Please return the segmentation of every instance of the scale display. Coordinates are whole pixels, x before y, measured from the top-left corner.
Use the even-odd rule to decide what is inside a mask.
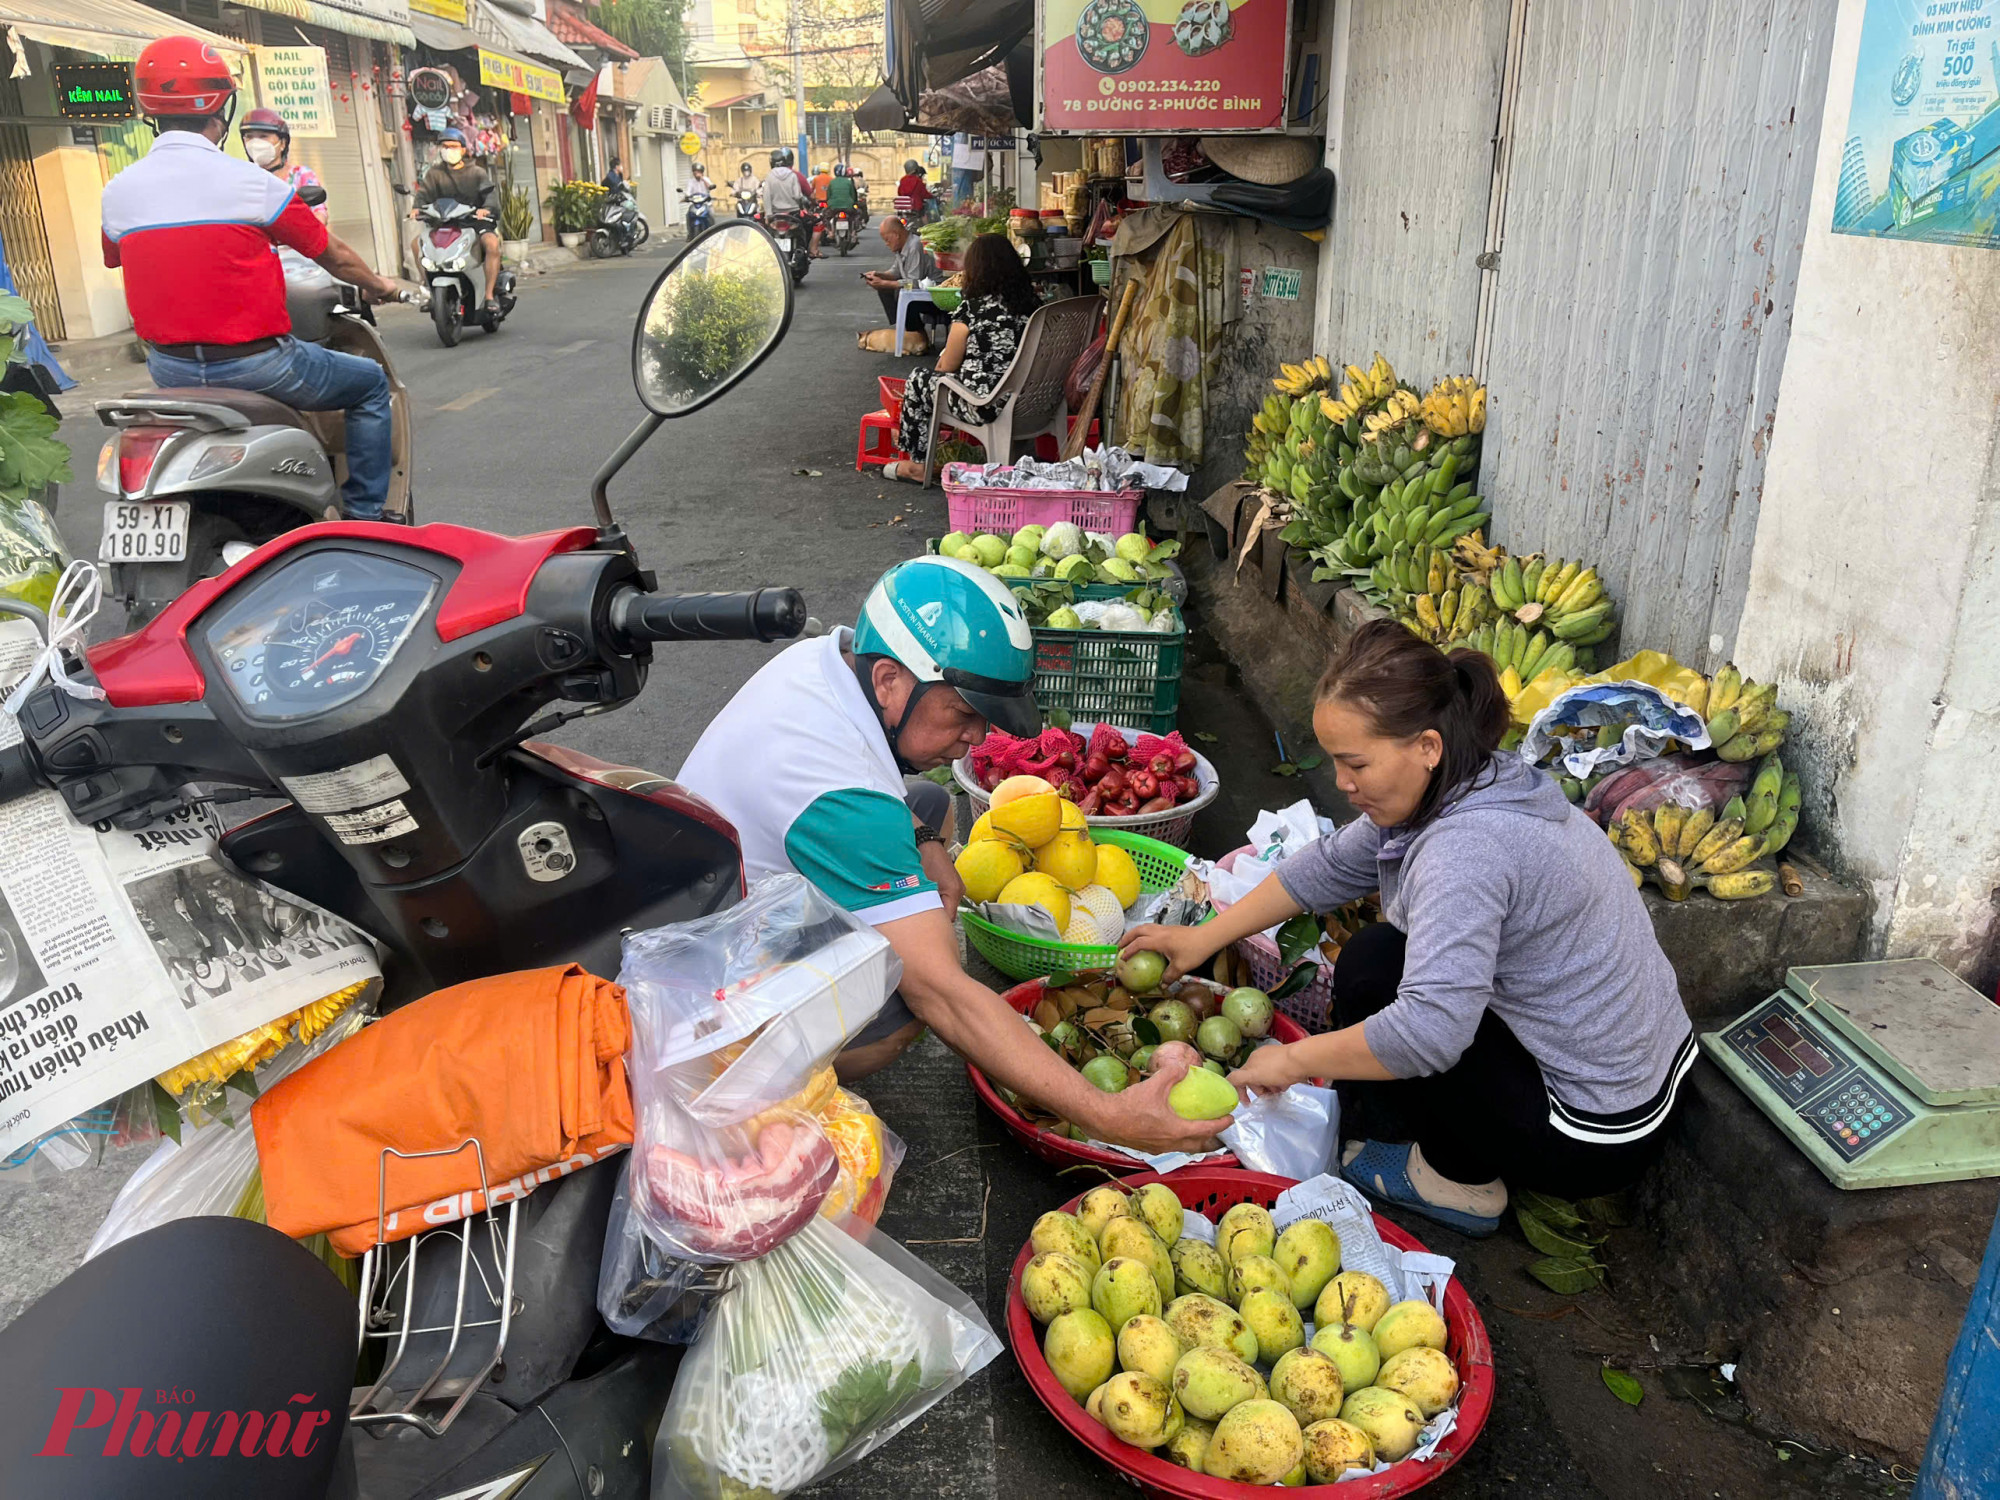
[[[1786,985],[1724,1029],[1702,1036],[1703,1049],[1838,1187],[1861,1188],[2000,1175],[2000,1009],[1927,959],[1793,969]]]

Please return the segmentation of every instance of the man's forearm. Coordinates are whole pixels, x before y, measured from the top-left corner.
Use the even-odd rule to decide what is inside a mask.
[[[366,288],[378,288],[386,284],[385,279],[378,276],[354,250],[337,237],[329,234],[326,249],[315,261],[338,280]]]

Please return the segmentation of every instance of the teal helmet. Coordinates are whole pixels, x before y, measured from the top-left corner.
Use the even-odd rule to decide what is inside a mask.
[[[928,687],[940,684],[950,687],[992,725],[1024,739],[1041,732],[1041,714],[1032,692],[1034,653],[1031,631],[1011,588],[987,571],[959,559],[928,556],[897,564],[874,585],[864,602],[853,640],[854,657],[886,656],[906,667],[919,683],[904,712],[904,722]],[[888,730],[894,751],[900,724]],[[863,672],[864,691],[873,694]]]

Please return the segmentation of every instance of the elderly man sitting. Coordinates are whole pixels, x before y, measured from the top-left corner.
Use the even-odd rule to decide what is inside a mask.
[[[896,319],[900,291],[918,285],[923,279],[936,276],[936,263],[921,239],[901,218],[891,217],[881,224],[878,233],[892,255],[891,265],[883,271],[864,272],[864,280],[880,294],[886,320],[893,326]],[[924,313],[936,314],[929,304],[917,302],[910,305],[902,323],[906,330],[924,330]]]

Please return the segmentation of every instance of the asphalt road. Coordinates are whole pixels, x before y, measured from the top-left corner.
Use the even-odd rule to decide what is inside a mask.
[[[613,484],[614,507],[664,588],[690,590],[797,584],[823,622],[851,622],[870,582],[945,529],[943,499],[853,468],[858,415],[878,405],[875,377],[911,366],[856,351],[855,331],[881,323],[879,304],[857,280],[869,257],[817,266],[800,294],[788,342],[742,386],[703,411],[668,424]],[[642,414],[628,374],[634,316],[675,246],[667,242],[619,264],[581,266],[527,279],[520,308],[497,336],[469,332],[456,350],[441,349],[423,317],[402,308],[383,313],[384,336],[415,399],[418,516],[516,533],[590,521],[589,479]],[[1473,1243],[1413,1220],[1410,1227],[1441,1253],[1454,1255],[1492,1334],[1499,1394],[1487,1431],[1459,1466],[1428,1490],[1437,1497],[1796,1496],[1832,1493],[1756,1441],[1661,1396],[1636,1413],[1614,1403],[1596,1381],[1598,1350],[1522,1272],[1533,1253],[1515,1238]],[[882,1226],[979,1303],[1002,1331],[1010,1266],[1035,1217],[1089,1185],[1028,1156],[974,1100],[961,1063],[931,1039],[864,1088],[908,1149]],[[1007,1353],[884,1449],[810,1493],[843,1499],[897,1493],[972,1500],[1126,1495],[1129,1488],[1054,1423]],[[625,711],[570,725],[554,737],[608,758],[672,772],[708,720],[776,647],[707,643],[662,649],[644,697]],[[1222,769],[1226,795],[1196,824],[1195,848],[1212,856],[1236,846],[1258,807],[1283,805],[1304,790],[1270,776],[1272,731],[1229,686],[1228,671],[1196,640],[1180,720]],[[133,1150],[92,1171],[0,1200],[0,1325],[74,1267],[119,1183],[144,1154]],[[59,520],[75,553],[94,557],[103,499],[89,481],[102,436],[87,403],[146,381],[138,368],[95,379],[66,399],[80,482],[66,489]]]

